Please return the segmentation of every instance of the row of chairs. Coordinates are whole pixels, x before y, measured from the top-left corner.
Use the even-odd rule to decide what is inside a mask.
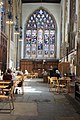
[[[24,75],[27,77],[28,78],[38,78],[38,73],[29,73]]]
[[[14,108],[13,96],[14,90],[14,86],[11,86],[11,88],[5,88],[0,91],[0,99],[2,103],[2,101],[6,102],[6,100],[9,104],[9,108],[8,108],[4,109],[6,108],[2,109],[3,108],[0,109],[1,111],[4,110],[10,110],[10,113]],[[7,93],[9,94],[6,94]]]
[[[50,87],[49,88],[49,89],[51,92],[54,87],[56,92],[64,91],[64,89],[67,85],[66,79],[64,82],[64,80],[60,80],[56,77],[51,77],[51,79],[48,75],[48,82]]]
[[[3,103],[6,103],[7,102],[9,103],[9,107],[7,106],[7,109],[5,105],[4,108],[0,108],[0,112],[4,113],[3,112],[8,112],[4,110],[8,110],[11,113],[11,111],[14,109],[14,99],[15,99],[15,94],[14,91],[16,87],[18,86],[22,88],[22,95],[25,92],[23,91],[23,81],[24,81],[25,76],[24,78],[22,76],[17,78],[21,78],[19,80],[15,80],[12,86],[9,88],[5,86],[9,86],[9,84],[11,84],[12,83],[6,80],[6,81],[2,80],[0,81],[0,87],[1,89],[0,89],[0,101],[1,101],[1,103],[3,102]],[[8,82],[10,83],[8,84]],[[6,94],[7,92],[8,94]],[[6,108],[6,109],[5,108]]]

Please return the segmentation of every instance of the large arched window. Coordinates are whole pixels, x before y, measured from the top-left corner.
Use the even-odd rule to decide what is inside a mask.
[[[24,51],[25,55],[24,53],[25,56],[24,57],[28,59],[40,59],[40,58],[42,59],[55,58],[56,52],[55,45],[56,47],[56,23],[54,17],[47,12],[47,11],[42,8],[41,8],[37,10],[29,17],[29,19],[27,20],[26,27],[26,35],[24,45],[25,46],[24,49],[25,53]]]

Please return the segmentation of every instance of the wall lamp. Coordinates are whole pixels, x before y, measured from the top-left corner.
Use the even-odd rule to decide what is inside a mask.
[[[15,17],[16,21],[15,26],[14,24],[15,28],[14,26],[15,30],[14,34],[18,34],[16,35],[20,34],[19,31],[18,23],[18,19],[17,14]]]
[[[19,31],[18,24],[15,25],[15,30],[14,34],[20,34]]]
[[[13,24],[12,18],[12,14],[9,10],[7,13],[7,18],[8,18],[6,22],[8,24]]]

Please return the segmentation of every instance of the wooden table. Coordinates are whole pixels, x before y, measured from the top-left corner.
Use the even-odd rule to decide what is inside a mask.
[[[71,81],[70,77],[63,77],[58,79],[59,82],[63,81],[67,84],[68,94],[70,91],[70,81]]]

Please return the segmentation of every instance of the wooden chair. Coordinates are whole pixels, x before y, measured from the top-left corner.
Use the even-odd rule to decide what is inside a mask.
[[[50,89],[48,90],[51,90],[54,86],[56,89],[57,79],[58,81],[57,77],[51,77],[50,80]]]
[[[50,76],[48,76],[48,83],[50,83]]]
[[[31,73],[29,73],[25,76],[27,76],[27,78],[31,78]]]
[[[35,74],[35,78],[38,78],[38,73],[33,73]]]
[[[59,91],[63,92],[65,87],[67,86],[67,80],[66,82],[65,78],[59,78],[57,82],[56,88],[57,92],[61,92]]]
[[[19,90],[18,89],[18,87],[22,89],[22,94],[21,92],[22,96],[24,93],[23,84],[24,80],[24,76],[17,76],[17,80],[15,81],[14,82],[14,86],[16,90],[15,91]],[[16,94],[18,94],[17,91]],[[19,94],[20,94],[20,93],[19,92]]]
[[[1,108],[3,109],[0,109],[1,111],[4,110],[10,110],[10,113],[14,108],[13,96],[14,88],[14,84],[12,87],[8,89],[6,88],[7,89],[2,89],[2,94],[0,94],[0,100],[3,100],[3,102],[9,102],[9,108],[7,109],[3,108],[5,109]],[[8,92],[8,95],[4,94],[7,92]]]

